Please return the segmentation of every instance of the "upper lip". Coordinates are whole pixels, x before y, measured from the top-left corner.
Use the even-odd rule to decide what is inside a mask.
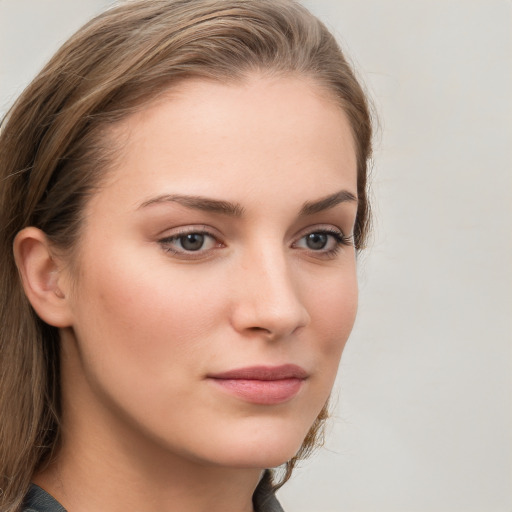
[[[291,364],[287,364],[279,366],[254,366],[230,370],[223,372],[208,375],[209,378],[218,379],[222,379],[259,380],[266,381],[290,379],[305,379],[309,376],[305,369],[297,365]]]

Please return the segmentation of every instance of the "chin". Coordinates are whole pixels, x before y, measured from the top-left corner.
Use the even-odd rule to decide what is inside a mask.
[[[263,469],[276,468],[284,464],[296,455],[301,446],[300,444],[292,450],[287,450],[280,447],[278,451],[265,448],[248,452],[234,451],[227,457],[223,457],[215,461],[215,465],[240,469]]]
[[[238,431],[237,435],[233,435],[224,443],[216,443],[214,452],[209,457],[219,465],[240,468],[255,468],[262,469],[279,467],[295,456],[300,449],[309,430],[301,426],[287,427],[282,427],[278,429],[263,426],[251,435]]]

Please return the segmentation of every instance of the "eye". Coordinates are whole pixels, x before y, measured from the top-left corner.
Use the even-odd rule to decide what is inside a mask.
[[[210,250],[216,247],[220,247],[222,245],[212,234],[202,231],[188,231],[164,238],[159,241],[164,250],[178,256],[188,257],[205,255]]]
[[[320,230],[312,231],[301,237],[298,241],[293,244],[293,247],[306,250],[324,256],[333,256],[340,250],[341,246],[346,245],[348,246],[353,245],[352,241],[352,237],[346,236],[340,231],[332,229],[322,229]]]
[[[190,251],[198,251],[204,246],[205,242],[205,235],[201,233],[192,233],[180,236],[177,240],[183,249]]]
[[[319,232],[321,233],[311,233],[305,237],[305,243],[308,248],[312,250],[324,250],[327,245],[329,241],[329,236],[333,236],[325,233]]]

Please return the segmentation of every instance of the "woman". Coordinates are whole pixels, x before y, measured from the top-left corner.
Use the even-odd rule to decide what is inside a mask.
[[[71,38],[25,91],[3,121],[0,143],[1,179],[1,418],[1,510],[185,510],[280,511],[272,492],[289,478],[295,462],[315,448],[342,350],[353,324],[357,305],[355,253],[363,247],[368,227],[367,164],[371,149],[371,123],[365,96],[332,36],[318,20],[292,0],[142,0],[125,3],[98,16]],[[267,468],[286,467],[281,481]]]

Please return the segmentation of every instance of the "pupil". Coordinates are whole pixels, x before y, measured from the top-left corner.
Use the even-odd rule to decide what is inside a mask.
[[[186,250],[192,251],[196,251],[200,249],[203,245],[204,241],[204,235],[196,233],[192,233],[194,234],[189,234],[181,237],[181,241],[182,247]]]
[[[328,240],[327,235],[322,233],[312,233],[307,236],[307,241],[306,241],[308,248],[315,250],[319,250],[325,248]]]

